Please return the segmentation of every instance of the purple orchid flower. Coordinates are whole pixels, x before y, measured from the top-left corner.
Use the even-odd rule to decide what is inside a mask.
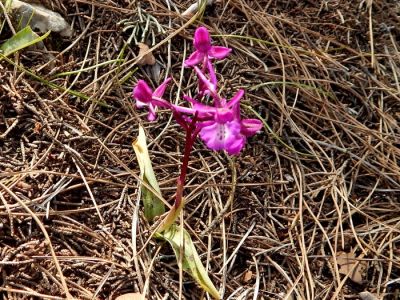
[[[214,58],[218,59],[222,59],[229,55],[231,49],[226,47],[218,46],[212,46],[210,36],[208,30],[204,27],[200,27],[195,31],[194,40],[194,44],[195,50],[185,62],[186,67],[187,65],[192,67],[198,64],[202,63],[202,71],[204,74],[208,73],[209,79],[213,85],[217,86],[217,80],[214,68],[210,60],[210,59]],[[208,93],[207,89],[201,81],[199,81],[199,92],[198,97],[200,98]]]
[[[207,88],[214,101],[214,107],[207,106],[191,98],[186,96],[185,99],[190,102],[197,113],[200,120],[203,119],[204,121],[198,123],[198,128],[200,128],[200,137],[210,149],[217,150],[226,150],[231,155],[237,154],[241,151],[245,144],[246,138],[251,136],[258,132],[262,127],[261,121],[256,119],[241,119],[240,114],[240,101],[244,94],[244,90],[240,90],[234,95],[230,101],[220,97],[217,92],[214,84],[208,80],[198,67],[194,67],[200,81],[205,88]]]
[[[185,62],[185,66],[194,66],[202,62],[203,62],[203,66],[207,66],[210,58],[222,59],[228,56],[232,49],[226,47],[218,46],[212,46],[210,36],[208,30],[204,27],[200,27],[195,31],[194,38],[194,46],[196,50],[190,56]]]
[[[132,96],[136,99],[136,107],[141,108],[148,106],[149,109],[148,120],[153,122],[156,118],[157,107],[171,108],[171,104],[167,101],[161,98],[164,94],[168,84],[171,80],[171,78],[167,78],[160,86],[156,88],[154,92],[152,90],[144,80],[139,80],[135,88],[134,88]]]
[[[202,109],[198,107],[197,109],[204,114],[211,114],[213,117],[208,120],[198,123],[199,133],[200,137],[209,148],[217,151],[222,150],[226,150],[229,155],[234,155],[239,153],[244,146],[246,139],[241,133],[241,126],[240,121],[236,116],[233,107],[236,106],[244,94],[244,90],[239,90],[228,103],[225,99],[220,99],[221,107],[213,107],[214,111],[210,113],[208,109]]]
[[[192,104],[194,112],[196,111],[200,121],[197,125],[199,132],[200,138],[204,141],[208,148],[218,151],[225,150],[231,155],[237,154],[241,151],[245,144],[246,138],[251,136],[258,132],[262,127],[261,121],[254,119],[241,119],[240,114],[240,101],[244,94],[244,90],[240,90],[234,95],[230,101],[220,97],[217,93],[215,87],[196,66],[195,69],[199,80],[209,91],[214,100],[214,107],[205,105],[187,96],[183,97]]]
[[[191,140],[194,141],[195,136],[199,135],[208,148],[218,151],[225,150],[231,155],[238,154],[243,148],[246,142],[247,138],[255,134],[262,129],[262,124],[260,120],[254,119],[241,119],[240,112],[240,101],[244,94],[244,90],[240,90],[228,101],[219,95],[218,91],[216,74],[210,59],[213,58],[221,59],[226,57],[230,53],[231,49],[224,47],[216,46],[212,46],[209,33],[205,27],[201,27],[196,30],[194,38],[194,46],[196,50],[185,62],[185,66],[192,66],[197,74],[199,87],[199,91],[194,99],[188,96],[184,96],[184,99],[191,103],[190,107],[183,106],[172,104],[162,98],[162,97],[171,78],[166,79],[154,92],[143,79],[139,81],[133,92],[133,96],[137,101],[137,107],[141,108],[148,105],[149,110],[148,119],[153,122],[156,118],[156,112],[158,107],[167,108],[173,112],[175,118],[184,129],[192,134]],[[198,102],[205,94],[213,99],[213,105],[208,105]],[[202,69],[195,65],[202,63]]]
[[[222,106],[214,108],[213,119],[198,123],[200,138],[204,141],[208,148],[218,151],[221,150],[226,150],[229,155],[234,155],[239,154],[246,142],[247,137],[249,137],[257,133],[262,127],[262,123],[256,119],[241,119],[240,114],[240,101],[244,94],[244,90],[239,90],[228,103],[225,99],[220,99]],[[197,110],[206,114],[211,114],[209,108],[206,109],[202,109],[198,107]]]
[[[246,139],[261,130],[262,124],[258,119],[244,119],[242,120],[235,115],[237,114],[231,114],[231,112],[225,111],[222,115],[220,111],[215,114],[215,119],[210,121],[206,121],[197,125],[201,127],[200,132],[200,138],[204,141],[208,148],[218,151],[221,150],[226,150],[229,155],[238,155],[246,143]],[[232,109],[234,111],[239,110],[240,106],[238,102]]]

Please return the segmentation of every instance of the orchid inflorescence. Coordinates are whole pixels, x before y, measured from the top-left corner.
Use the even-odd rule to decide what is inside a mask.
[[[212,61],[226,58],[232,50],[225,47],[212,45],[209,33],[205,27],[200,27],[195,31],[194,40],[195,50],[184,63],[185,67],[192,67],[197,74],[198,82],[197,92],[193,98],[185,94],[183,98],[190,105],[186,106],[176,105],[162,98],[172,78],[167,78],[162,84],[153,91],[144,80],[139,80],[133,91],[133,96],[136,100],[136,106],[139,108],[148,107],[148,121],[154,121],[157,117],[157,108],[170,109],[178,123],[185,129],[186,133],[185,147],[176,187],[175,200],[167,213],[163,215],[165,205],[156,197],[152,198],[151,194],[145,193],[141,195],[148,195],[143,198],[145,215],[151,222],[155,216],[164,216],[155,223],[155,236],[168,241],[171,245],[184,270],[190,273],[197,283],[215,299],[221,299],[219,292],[210,280],[190,237],[183,227],[178,230],[175,223],[179,216],[183,216],[182,212],[185,204],[184,189],[191,151],[198,134],[210,150],[224,150],[231,155],[238,154],[243,148],[248,137],[252,136],[262,128],[261,120],[254,119],[242,119],[240,113],[240,101],[244,95],[244,90],[240,89],[229,101],[221,96],[218,90],[218,81]],[[156,181],[152,186],[157,192],[158,185],[151,167],[151,162],[144,164],[142,159],[141,169],[143,176],[143,182],[150,183]],[[144,141],[144,147],[138,147],[138,142],[134,142],[135,151],[141,155],[141,149],[147,148]],[[146,171],[142,171],[145,165],[152,171],[146,177]],[[212,98],[212,105],[201,103],[207,101]],[[142,126],[140,132],[144,132]]]
[[[195,31],[194,38],[194,44],[195,50],[184,63],[186,67],[192,67],[196,72],[198,79],[198,90],[197,94],[194,98],[184,95],[183,98],[192,105],[189,107],[175,105],[164,99],[163,95],[172,78],[167,78],[160,86],[153,91],[144,80],[139,80],[133,91],[133,96],[136,100],[136,107],[141,108],[147,106],[149,110],[148,120],[153,122],[156,118],[157,108],[162,108],[171,110],[178,123],[188,132],[190,131],[189,139],[193,140],[199,134],[200,137],[209,148],[213,150],[226,150],[228,154],[233,155],[237,154],[243,149],[247,138],[258,132],[262,127],[261,121],[257,119],[241,119],[240,112],[240,101],[244,95],[244,90],[240,89],[236,93],[229,101],[218,94],[218,82],[212,60],[218,60],[226,58],[230,53],[232,49],[224,47],[212,45],[208,30],[204,27],[200,27]],[[213,105],[201,104],[200,99],[213,98]]]

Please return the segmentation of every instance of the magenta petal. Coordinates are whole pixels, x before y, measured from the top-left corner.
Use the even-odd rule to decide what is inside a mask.
[[[241,134],[242,134],[247,137],[251,136],[255,134],[262,129],[263,125],[261,121],[257,119],[243,119],[241,122]]]
[[[225,126],[223,124],[213,123],[212,125],[208,126],[202,128],[200,132],[200,137],[206,144],[208,148],[218,151],[223,149],[225,145],[224,131],[223,127]]]
[[[153,96],[160,98],[162,97],[165,92],[166,88],[167,88],[168,84],[171,80],[170,76],[169,78],[168,78],[158,87],[156,89],[153,94]]]
[[[192,114],[194,115],[196,111],[195,109],[181,106],[177,105],[171,105],[172,109],[175,109],[173,110],[179,113]]]
[[[216,88],[217,84],[217,80],[214,68],[211,62],[208,60],[207,64],[207,68],[209,72],[210,80],[210,81]]]
[[[148,105],[147,103],[142,102],[138,100],[136,100],[136,107],[140,109]]]
[[[194,67],[194,71],[195,70],[200,81],[211,93],[215,93],[216,87],[216,86],[211,83],[206,77],[202,71],[197,67]]]
[[[237,140],[243,140],[243,138],[240,134],[240,124],[234,121],[223,124],[216,123],[212,123],[208,126],[203,127],[200,132],[200,136],[202,140],[206,143],[207,147],[214,150],[228,150],[232,145],[236,147]]]
[[[136,99],[142,102],[147,103],[151,102],[152,98],[152,94],[153,94],[152,90],[147,84],[144,80],[139,80],[135,88],[134,87],[133,95]]]
[[[209,90],[203,81],[199,80],[198,83],[198,92],[199,90],[198,95],[200,97],[204,97],[202,96],[207,95],[211,92]]]
[[[240,113],[240,102],[237,103],[231,108],[234,114],[235,119],[240,120],[241,120]]]
[[[212,119],[214,115],[216,109],[213,107],[208,106],[203,104],[192,98],[186,95],[183,96],[184,99],[192,104],[191,108],[179,106],[177,105],[172,105],[172,107],[176,112],[194,115],[198,114],[197,115],[199,119]]]
[[[240,153],[240,152],[243,148],[245,144],[245,138],[243,137],[238,137],[235,141],[228,145],[228,146],[226,149],[229,155],[236,155]]]
[[[213,46],[209,49],[208,54],[209,56],[213,58],[222,59],[228,56],[232,50],[232,49],[220,46]]]
[[[201,113],[211,113],[215,112],[215,108],[201,103],[198,101],[186,95],[183,96],[183,97],[186,101],[190,102],[195,110]]]
[[[193,106],[194,110],[199,113],[199,117],[200,115],[209,114],[214,114],[216,110],[214,107],[212,107],[199,103],[198,103]]]
[[[236,93],[229,102],[228,101],[227,107],[231,108],[235,105],[239,103],[244,94],[244,90],[242,89],[241,89],[236,92]]]
[[[220,108],[216,110],[215,118],[216,122],[223,124],[224,123],[231,122],[234,118],[234,114],[232,111],[232,110],[224,108]]]
[[[190,66],[194,66],[202,62],[204,58],[205,54],[199,51],[194,51],[189,57],[189,58],[185,60],[184,64],[188,67]]]
[[[155,107],[151,104],[149,104],[149,108],[148,119],[149,121],[153,121],[157,118],[156,113],[156,107]]]
[[[152,122],[156,120],[156,114],[149,111],[149,112],[147,117],[148,121]]]
[[[183,95],[183,98],[187,101],[194,105],[199,103],[201,103],[196,100],[192,98],[187,95]]]
[[[208,30],[204,27],[200,27],[195,31],[194,38],[194,44],[195,48],[201,52],[206,53],[210,50],[211,46],[211,42],[210,37]]]

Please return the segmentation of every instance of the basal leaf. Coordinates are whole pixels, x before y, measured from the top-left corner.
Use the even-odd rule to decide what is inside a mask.
[[[161,196],[161,192],[157,180],[154,173],[148,151],[145,134],[143,127],[139,125],[139,133],[138,138],[134,141],[132,145],[134,149],[139,165],[140,169],[140,177],[143,181],[149,185]],[[154,195],[154,193],[143,185],[142,184],[141,189],[142,198],[144,206],[144,212],[145,216],[149,221],[153,220],[155,216],[159,216],[165,212],[165,207],[163,202],[159,198]]]
[[[174,224],[162,233],[157,233],[156,236],[165,240],[169,242],[172,247],[175,254],[179,263],[181,260],[181,252],[183,252],[182,265],[183,270],[191,275],[199,285],[215,299],[221,299],[219,293],[211,281],[202,263],[190,236],[185,229],[181,229],[175,224]]]
[[[42,36],[38,35],[28,26],[18,32],[0,46],[0,50],[4,56],[7,56],[22,49],[33,45],[45,39],[50,33],[50,31]]]

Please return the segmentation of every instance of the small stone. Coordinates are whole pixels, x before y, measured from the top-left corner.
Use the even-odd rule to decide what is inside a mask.
[[[360,298],[363,300],[378,300],[378,298],[374,296],[374,295],[367,291],[365,291],[360,293],[359,294]]]
[[[13,0],[11,7],[14,12],[19,15],[18,19],[21,23],[22,27],[29,25],[33,30],[37,30],[42,33],[49,31],[56,32],[65,37],[71,37],[73,32],[70,26],[60,14],[56,12],[50,10],[38,4],[30,4],[17,0]]]

